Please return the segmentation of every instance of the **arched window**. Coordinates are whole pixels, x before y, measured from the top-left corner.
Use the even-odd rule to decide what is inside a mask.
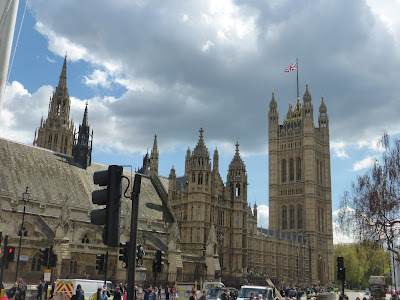
[[[301,160],[302,159],[298,157],[296,161],[297,171],[296,169],[297,173],[297,181],[301,181],[302,167]]]
[[[286,160],[282,160],[281,168],[282,170],[282,182],[286,182]]]
[[[194,220],[194,208],[192,205],[191,210],[191,220]]]
[[[286,230],[287,228],[287,208],[286,206],[282,206],[282,230]]]
[[[81,240],[81,243],[89,243],[89,239],[87,235],[85,233]]]
[[[36,272],[41,271],[41,265],[39,263],[39,257],[38,253],[35,253],[35,254],[32,259],[31,266],[31,270],[32,272]]]
[[[74,259],[73,258],[70,262],[69,267],[69,273],[72,274],[78,273],[77,265],[77,261]]]
[[[49,134],[48,139],[48,149],[51,150],[52,142],[52,134]]]
[[[294,181],[294,160],[291,158],[289,161],[289,167],[290,177],[289,177],[290,179],[288,180],[293,181]]]
[[[303,218],[302,213],[302,206],[300,203],[297,207],[297,220],[298,224],[297,224],[298,229],[302,229]]]
[[[240,195],[240,184],[236,184],[236,190],[235,188],[236,192],[236,197],[239,197]]]
[[[195,173],[192,173],[192,182],[195,183],[196,182]]]
[[[290,206],[289,217],[290,221],[289,223],[290,229],[294,229],[295,218],[294,207],[293,205]]]
[[[201,219],[201,207],[199,204],[198,209],[198,221],[202,220]]]
[[[322,183],[323,178],[322,174],[323,176],[323,168],[322,167],[323,165],[321,160],[320,165],[320,169],[319,167],[320,171],[320,182],[322,185],[323,181]]]
[[[203,176],[201,171],[198,176],[198,184],[201,185],[202,185],[203,181]]]
[[[209,174],[207,173],[206,172],[205,179],[205,185],[208,185]]]

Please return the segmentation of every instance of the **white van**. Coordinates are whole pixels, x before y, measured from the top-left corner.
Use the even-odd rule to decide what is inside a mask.
[[[251,297],[251,293],[254,292],[255,293],[255,297],[256,299],[259,294],[261,294],[263,299],[269,300],[273,300],[274,296],[275,297],[274,293],[274,289],[272,287],[260,286],[246,285],[241,287],[237,300],[247,300]]]
[[[55,284],[54,295],[59,294],[65,294],[69,299],[76,294],[76,287],[80,284],[84,292],[85,300],[92,299],[94,294],[97,292],[98,288],[103,288],[104,284],[104,281],[100,280],[75,279],[58,279]],[[114,284],[110,281],[106,281],[107,291],[114,291]]]

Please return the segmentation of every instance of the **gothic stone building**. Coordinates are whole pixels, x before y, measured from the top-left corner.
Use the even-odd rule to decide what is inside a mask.
[[[140,172],[148,175],[142,179],[139,209],[138,240],[145,248],[144,265],[148,272],[148,279],[152,279],[152,262],[156,250],[162,250],[165,261],[159,279],[166,283],[222,278],[224,282],[239,286],[248,281],[264,283],[267,276],[280,285],[308,285],[319,282],[325,285],[333,280],[333,260],[328,116],[322,99],[317,128],[313,122],[313,108],[307,86],[302,105],[298,99],[294,108],[290,107],[283,124],[279,124],[277,106],[273,94],[269,112],[269,173],[270,229],[257,227],[257,205],[251,208],[247,201],[247,178],[246,167],[240,155],[238,142],[224,183],[219,173],[218,150],[214,151],[212,164],[204,139],[204,131],[201,127],[198,143],[192,151],[188,149],[185,160],[185,173],[178,177],[173,167],[168,178],[158,175],[159,154],[156,135],[151,153],[145,155]],[[50,101],[48,116],[35,134],[34,147],[0,138],[0,231],[9,237],[10,245],[17,246],[22,233],[21,259],[18,272],[27,282],[36,283],[43,273],[43,267],[38,264],[39,249],[52,244],[58,257],[57,264],[53,271],[53,278],[104,278],[95,268],[96,254],[109,252],[108,278],[112,280],[125,281],[126,274],[118,260],[118,249],[103,246],[100,227],[90,223],[90,211],[95,208],[91,201],[91,192],[96,189],[93,183],[93,173],[108,167],[91,161],[92,143],[88,120],[88,106],[86,106],[82,123],[77,134],[69,120],[70,101],[66,84],[66,62],[65,58],[58,87]],[[121,243],[129,238],[131,201],[123,197],[121,211]],[[5,273],[5,282],[11,282],[15,274],[16,262],[11,262]],[[21,196],[27,185],[29,189],[29,198]],[[26,211],[23,229],[21,223],[25,202]],[[124,175],[130,178],[134,175],[124,169]],[[123,190],[128,186],[124,179]]]

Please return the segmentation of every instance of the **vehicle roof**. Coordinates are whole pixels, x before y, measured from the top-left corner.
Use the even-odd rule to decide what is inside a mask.
[[[264,286],[248,285],[243,285],[245,286],[241,286],[241,288],[251,288],[264,289],[268,289],[273,287],[268,286]]]

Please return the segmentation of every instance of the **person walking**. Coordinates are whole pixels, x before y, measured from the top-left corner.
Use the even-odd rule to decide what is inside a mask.
[[[26,292],[26,286],[21,278],[18,282],[18,284],[15,295],[14,296],[14,300],[25,300]]]
[[[42,280],[39,280],[39,283],[37,287],[36,286],[37,290],[37,295],[36,299],[38,300],[42,300],[42,299],[44,292],[44,286]]]
[[[203,290],[202,295],[199,299],[200,300],[207,300],[207,291],[205,290]]]
[[[120,287],[118,284],[115,288],[114,294],[113,296],[114,300],[121,300],[122,298],[122,293],[120,289]]]
[[[165,289],[165,300],[169,300],[170,290],[169,291],[169,286],[167,285]]]

